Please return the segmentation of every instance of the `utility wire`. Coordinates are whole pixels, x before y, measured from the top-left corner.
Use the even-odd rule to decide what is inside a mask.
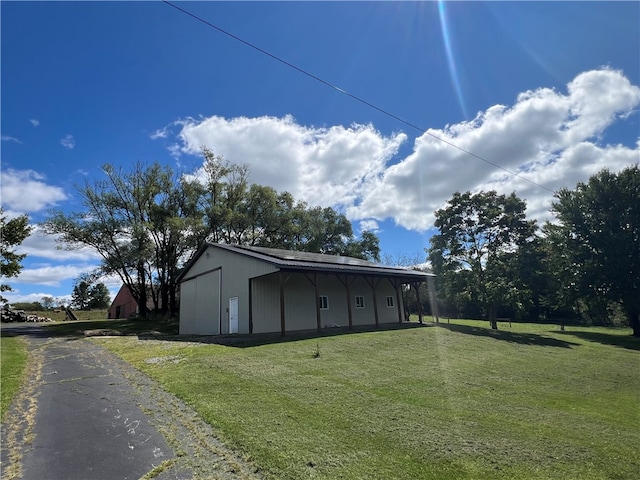
[[[281,63],[321,83],[326,86],[359,102],[414,129],[454,148],[468,155],[495,167],[509,174],[519,178],[535,186],[553,193],[554,191],[519,174],[470,151],[465,149],[414,124],[347,91],[281,58],[237,36],[182,8],[167,0],[161,0],[166,4],[202,23]]]

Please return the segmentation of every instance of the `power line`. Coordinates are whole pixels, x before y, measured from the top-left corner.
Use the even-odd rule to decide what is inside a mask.
[[[468,155],[495,167],[507,173],[523,180],[533,185],[553,193],[554,191],[498,164],[470,151],[463,148],[443,138],[439,137],[416,125],[341,88],[285,60],[241,38],[174,4],[167,0],[161,0],[166,4],[202,23],[267,56],[330,88],[335,90],[375,110],[400,122],[414,129],[454,148]]]

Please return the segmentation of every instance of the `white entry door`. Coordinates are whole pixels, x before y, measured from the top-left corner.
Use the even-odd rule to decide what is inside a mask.
[[[238,297],[233,297],[229,299],[229,334],[238,333]]]

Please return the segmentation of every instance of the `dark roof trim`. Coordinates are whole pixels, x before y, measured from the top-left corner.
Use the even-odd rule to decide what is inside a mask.
[[[284,271],[311,271],[341,274],[361,274],[377,276],[401,278],[404,282],[419,281],[424,281],[428,278],[436,275],[420,271],[378,264],[364,260],[349,257],[305,252],[292,251],[261,247],[255,247],[221,244],[205,243],[188,263],[177,281],[181,282],[184,276],[199,257],[210,247],[218,248],[270,263]]]

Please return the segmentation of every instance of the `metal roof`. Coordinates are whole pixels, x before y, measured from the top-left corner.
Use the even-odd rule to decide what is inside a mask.
[[[195,256],[194,260],[208,247],[220,248],[271,263],[284,271],[318,271],[349,274],[365,274],[378,276],[399,277],[409,281],[423,281],[435,275],[421,271],[379,264],[351,257],[296,251],[291,251],[271,248],[209,243]]]

